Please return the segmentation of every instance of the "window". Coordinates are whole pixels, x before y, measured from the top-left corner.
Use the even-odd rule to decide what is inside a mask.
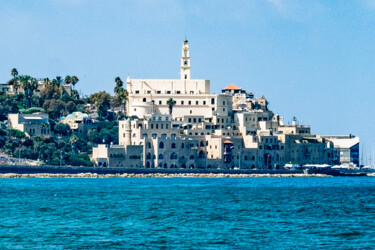
[[[177,91],[177,94],[181,94],[181,91]]]
[[[203,105],[206,105],[206,101],[203,101]]]
[[[134,92],[137,94],[139,94],[139,90],[138,90]]]
[[[171,94],[171,91],[167,91],[167,94]]]
[[[159,143],[159,148],[162,149],[164,148],[164,143],[162,142]],[[160,158],[159,157],[159,159],[160,159]]]
[[[157,94],[161,94],[161,91],[157,91]]]
[[[225,101],[223,101],[223,105],[225,105]]]
[[[188,118],[188,122],[190,123],[191,122],[191,118]]]
[[[191,101],[188,101],[188,104],[191,105]]]
[[[171,160],[176,159],[177,159],[177,154],[174,152],[173,152],[170,157],[170,159],[173,159]]]
[[[184,148],[184,143],[182,143],[181,146],[181,148]]]
[[[184,101],[181,101],[181,105],[184,105]]]
[[[199,103],[199,101],[196,101],[196,105],[200,104]]]
[[[163,104],[162,103],[162,101],[159,101],[159,105]]]
[[[163,154],[159,154],[158,160],[159,159],[163,159],[163,157],[164,159]]]
[[[152,123],[151,125],[151,129],[155,128],[154,127]]]
[[[172,143],[171,146],[171,148],[176,148],[176,144],[174,143]]]
[[[214,105],[215,103],[215,99],[213,97],[211,100],[211,105]]]

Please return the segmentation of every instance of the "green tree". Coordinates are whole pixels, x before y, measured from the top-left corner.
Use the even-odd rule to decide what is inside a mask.
[[[173,109],[173,105],[174,107],[175,101],[171,98],[170,97],[167,101],[167,104],[169,108],[169,114],[172,115]]]
[[[78,82],[79,80],[80,79],[76,76],[72,76],[71,79],[71,83],[73,86],[73,90],[75,86]]]
[[[99,117],[106,118],[108,114],[108,111],[110,107],[111,97],[107,92],[103,91],[97,93],[95,93],[89,96],[91,97],[89,98],[91,103],[94,104],[97,109],[97,114],[98,112]]]
[[[58,123],[54,126],[54,132],[59,135],[64,136],[71,135],[72,131],[69,125],[68,124]]]
[[[26,108],[30,108],[32,106],[33,100],[33,94],[35,89],[37,89],[38,84],[35,78],[32,77],[27,75],[20,75],[22,76],[18,76],[16,81],[19,85],[19,86],[23,88],[24,92],[23,94],[24,96],[25,104]]]
[[[66,110],[66,103],[58,99],[49,99],[44,102],[43,107],[49,115],[51,119],[56,119],[63,115],[65,110]]]
[[[126,114],[126,105],[128,98],[128,94],[127,90],[123,88],[123,82],[120,77],[116,77],[115,80],[116,85],[114,89],[114,91],[115,95],[113,99],[113,103],[116,107],[122,105],[123,105],[123,109],[125,116]]]
[[[18,76],[18,72],[16,68],[13,68],[11,71],[11,75],[12,75],[14,79]]]
[[[68,75],[67,75],[64,80],[65,83],[67,84],[71,84],[72,82],[72,78]]]

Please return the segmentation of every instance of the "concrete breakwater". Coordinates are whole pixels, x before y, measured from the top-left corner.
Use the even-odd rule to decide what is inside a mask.
[[[48,173],[28,174],[6,173],[4,174],[0,174],[0,178],[184,178],[182,177],[189,178],[243,178],[266,177],[329,177],[329,175],[319,174],[300,174],[296,173],[288,174],[234,174],[212,173],[156,173],[140,174],[134,173],[112,174],[83,173],[73,174],[54,174]]]

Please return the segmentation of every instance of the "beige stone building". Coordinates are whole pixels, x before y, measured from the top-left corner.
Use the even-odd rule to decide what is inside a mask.
[[[301,165],[306,164],[332,164],[338,161],[339,155],[337,150],[334,146],[333,142],[312,134],[309,126],[299,124],[295,121],[290,125],[285,125],[282,118],[268,109],[268,102],[264,96],[257,98],[252,94],[232,84],[224,88],[221,94],[210,94],[210,80],[191,79],[191,70],[189,46],[188,42],[184,40],[182,48],[180,79],[132,79],[128,77],[126,83],[129,94],[127,112],[130,118],[119,122],[119,145],[106,146],[101,144],[93,150],[92,158],[98,166],[102,162],[106,161],[109,166],[156,168],[227,169],[281,169],[286,163],[295,162]],[[137,147],[140,162],[137,164],[126,161],[128,147]],[[115,161],[113,155],[123,155]]]
[[[61,118],[60,121],[61,123],[69,125],[73,133],[80,134],[86,134],[89,130],[93,130],[96,131],[99,125],[99,121],[87,114],[80,112],[73,112],[73,113]]]
[[[49,135],[52,133],[51,131],[48,114],[36,113],[32,114],[9,114],[8,117],[8,123],[11,128],[19,130],[26,133],[26,134],[30,136],[39,135]]]

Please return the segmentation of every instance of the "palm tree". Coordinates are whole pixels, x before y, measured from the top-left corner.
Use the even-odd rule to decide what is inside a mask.
[[[117,96],[117,94],[121,94],[120,93],[123,89],[123,82],[120,77],[116,77],[115,80],[116,85],[114,89],[114,92]]]
[[[72,79],[68,74],[65,78],[64,82],[67,84],[70,84],[72,81]]]
[[[26,104],[26,108],[30,108],[32,105],[32,99],[34,90],[37,89],[38,84],[36,79],[31,77],[32,76],[24,75],[23,75],[19,77],[19,79],[20,85],[23,87],[24,91],[24,96]]]
[[[11,71],[11,75],[12,75],[14,79],[18,76],[18,72],[16,68],[13,68]]]
[[[44,78],[43,80],[46,85],[52,84],[51,83],[51,82],[49,78]]]
[[[173,107],[175,103],[173,99],[171,98],[170,97],[167,101],[167,104],[169,108],[169,114],[172,115]]]
[[[53,84],[59,87],[61,85],[62,81],[62,77],[61,76],[57,76],[55,77],[57,78],[53,79],[52,84]]]
[[[74,87],[79,80],[80,79],[76,76],[72,76],[71,79],[71,83],[73,86],[73,90],[74,88]]]
[[[126,105],[128,94],[127,90],[123,88],[123,82],[120,77],[116,77],[115,80],[116,85],[114,89],[115,97],[119,99],[120,101],[124,106],[124,112],[126,116]]]

